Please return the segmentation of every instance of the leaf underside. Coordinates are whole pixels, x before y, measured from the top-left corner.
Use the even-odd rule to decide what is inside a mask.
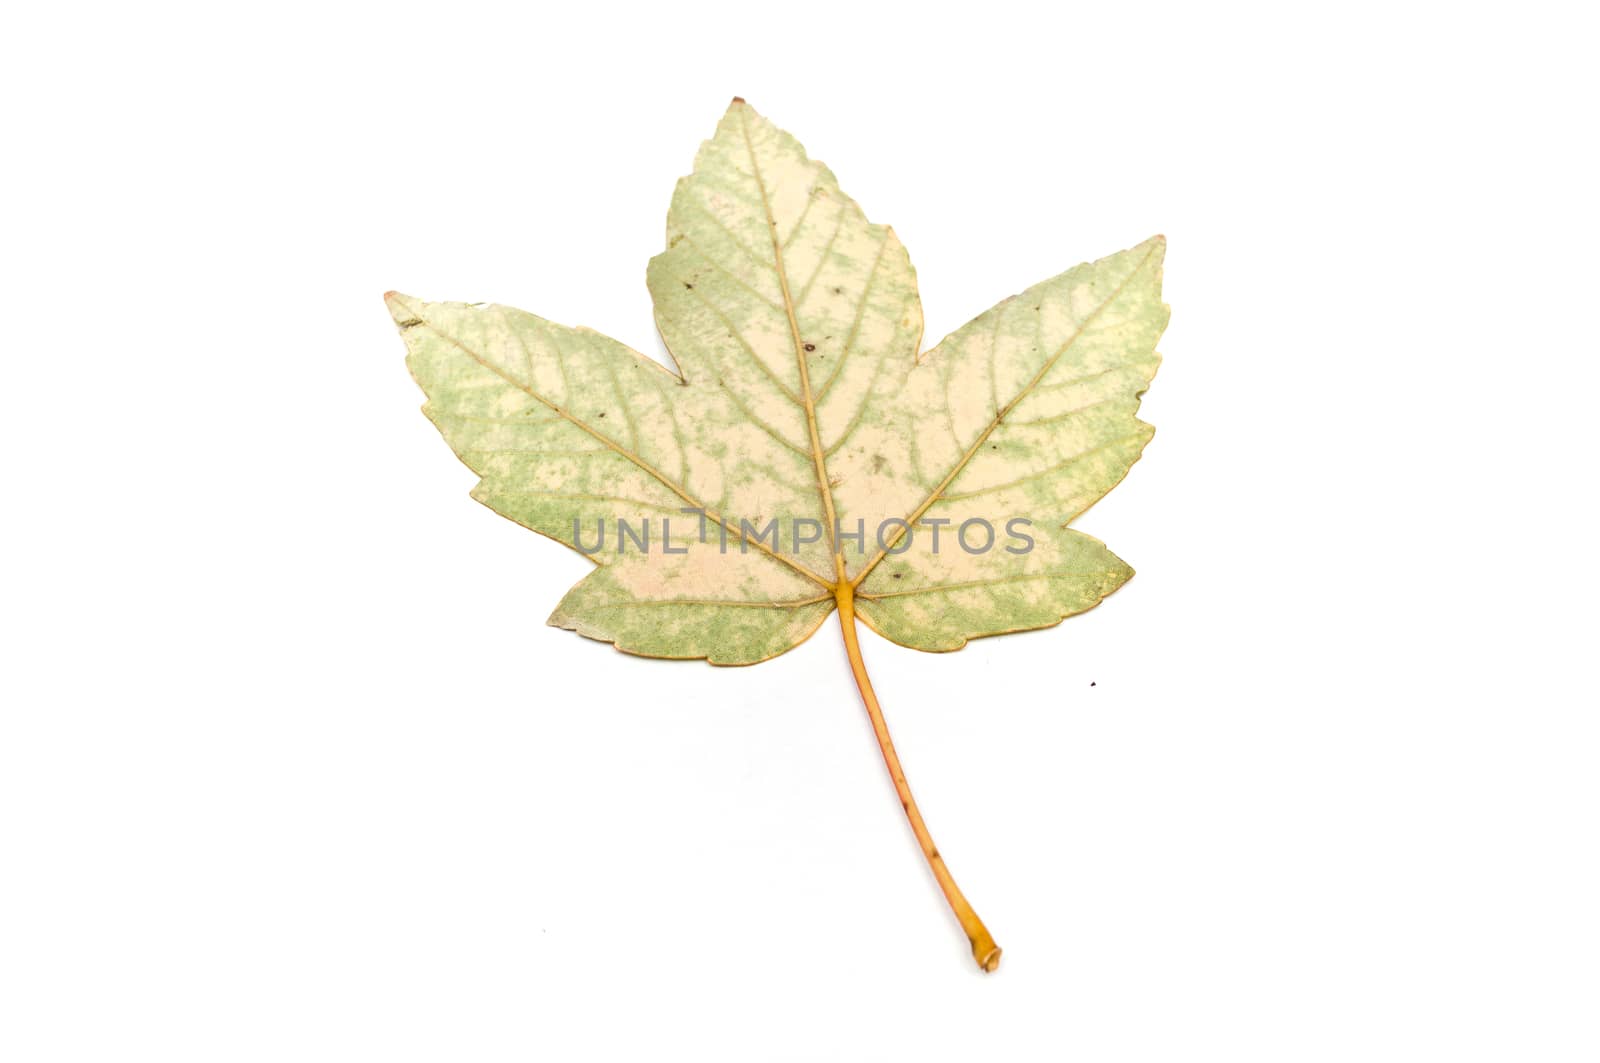
[[[423,410],[480,480],[472,497],[520,524],[576,548],[575,526],[596,568],[565,595],[549,622],[640,655],[738,665],[767,660],[805,641],[835,607],[837,586],[853,583],[855,610],[879,634],[914,649],[952,651],[975,637],[1047,627],[1094,606],[1133,574],[1103,543],[1066,526],[1123,478],[1154,432],[1135,413],[1160,360],[1155,347],[1169,316],[1160,296],[1163,237],[1065,272],[997,304],[919,356],[922,316],[913,267],[892,228],[871,223],[824,166],[742,101],[735,101],[676,188],[668,216],[667,249],[650,262],[647,276],[659,329],[680,370],[676,373],[594,330],[562,326],[508,306],[424,302],[392,292],[387,301],[408,347],[408,367],[428,397]],[[953,537],[973,517],[1004,534],[1010,520],[1022,518],[1033,547],[968,552]],[[619,520],[650,531],[648,550],[614,541]],[[791,531],[817,528],[817,541],[795,545]],[[609,533],[602,549],[591,554],[600,525]],[[763,535],[775,520],[780,541]]]

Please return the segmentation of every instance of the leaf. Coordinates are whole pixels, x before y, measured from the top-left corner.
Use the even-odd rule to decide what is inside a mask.
[[[997,304],[919,357],[923,321],[913,267],[893,229],[873,223],[794,139],[736,98],[672,196],[665,251],[648,264],[657,325],[680,370],[675,373],[593,330],[565,327],[513,308],[386,297],[408,348],[408,366],[428,398],[423,410],[480,480],[472,496],[504,516],[587,554],[597,567],[559,603],[549,622],[640,655],[751,665],[804,642],[836,608],[853,672],[914,832],[985,970],[998,963],[999,950],[949,875],[912,800],[858,649],[856,615],[888,639],[925,651],[956,650],[975,637],[1051,626],[1098,603],[1133,574],[1104,544],[1066,526],[1123,478],[1154,432],[1135,413],[1160,360],[1154,349],[1169,317],[1160,295],[1163,237],[1061,274]]]

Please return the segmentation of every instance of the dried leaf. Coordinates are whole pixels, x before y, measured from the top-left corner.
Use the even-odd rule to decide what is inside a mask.
[[[852,668],[913,828],[984,969],[992,971],[1000,952],[944,867],[907,787],[856,643],[856,615],[890,640],[925,651],[955,650],[976,637],[1050,626],[1094,606],[1133,574],[1104,544],[1066,526],[1123,478],[1154,432],[1135,413],[1160,360],[1154,349],[1169,317],[1160,295],[1163,237],[1068,271],[1001,302],[918,357],[923,322],[913,268],[893,229],[873,223],[799,143],[736,99],[673,193],[665,250],[648,264],[657,326],[681,369],[677,374],[593,330],[565,327],[513,308],[386,298],[408,346],[408,367],[429,398],[423,410],[480,480],[472,495],[500,514],[586,553],[598,566],[559,603],[549,622],[640,655],[751,665],[800,644],[837,608]]]

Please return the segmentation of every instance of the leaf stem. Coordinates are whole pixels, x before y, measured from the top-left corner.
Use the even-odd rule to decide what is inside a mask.
[[[857,636],[853,588],[848,582],[842,581],[835,591],[841,628],[849,662],[888,771],[916,839],[946,899],[971,943],[973,957],[983,971],[992,972],[997,968],[1002,951],[957,885],[933,841],[909,787],[880,706],[868,676]]]

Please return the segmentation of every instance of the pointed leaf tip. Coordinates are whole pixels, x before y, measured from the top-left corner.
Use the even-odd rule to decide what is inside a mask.
[[[410,297],[396,291],[389,291],[384,294],[385,303],[395,323],[403,328],[419,323],[418,315],[413,307],[416,301]]]

